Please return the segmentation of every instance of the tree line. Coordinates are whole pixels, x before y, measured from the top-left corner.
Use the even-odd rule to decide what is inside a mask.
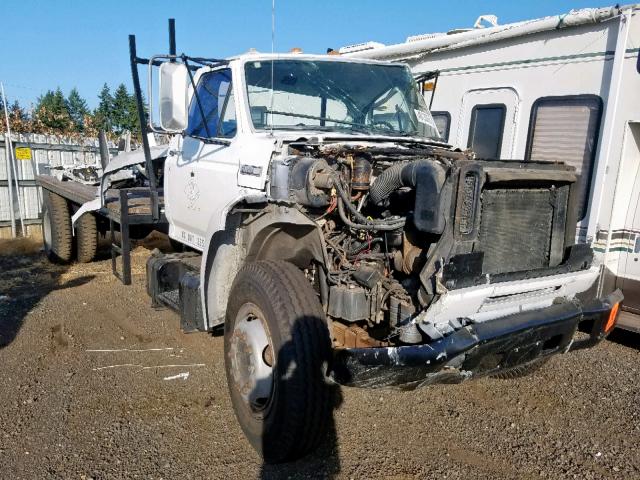
[[[94,110],[90,109],[86,101],[74,87],[66,97],[59,87],[54,90],[49,90],[38,98],[34,107],[28,112],[17,100],[7,105],[12,132],[19,133],[36,133],[66,136],[84,136],[93,137],[97,136],[100,130],[104,130],[110,138],[115,138],[127,131],[131,132],[134,138],[140,138],[140,128],[135,95],[129,92],[125,85],[121,84],[112,92],[109,86],[105,83],[98,94],[99,104]],[[3,105],[0,104],[1,121],[0,126],[0,133],[6,130]]]

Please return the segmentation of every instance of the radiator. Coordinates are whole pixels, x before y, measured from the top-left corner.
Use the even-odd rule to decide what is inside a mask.
[[[481,193],[481,214],[479,234],[479,250],[484,252],[483,274],[492,274],[523,271],[549,267],[551,238],[554,215],[554,197],[550,189],[487,189]]]

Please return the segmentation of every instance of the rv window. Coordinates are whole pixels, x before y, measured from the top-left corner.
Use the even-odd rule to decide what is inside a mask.
[[[575,167],[579,175],[578,184],[578,219],[582,220],[585,216],[591,178],[597,143],[602,109],[602,100],[597,95],[583,95],[579,96],[551,97],[537,99],[532,108],[530,127],[525,160],[560,161]]]
[[[478,158],[487,159],[498,159],[500,156],[503,131],[506,109],[505,104],[491,104],[489,105],[476,105],[473,109],[471,115],[471,120],[469,132],[468,146],[475,152]]]
[[[432,111],[431,113],[435,124],[441,137],[444,142],[448,142],[449,136],[450,125],[451,117],[449,112],[443,111]]]

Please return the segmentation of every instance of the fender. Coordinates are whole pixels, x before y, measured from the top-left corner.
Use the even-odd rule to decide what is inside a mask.
[[[202,303],[207,329],[212,329],[224,323],[227,302],[233,281],[237,273],[246,262],[268,259],[288,260],[301,268],[307,267],[312,262],[316,262],[324,267],[327,263],[326,250],[323,237],[319,226],[296,208],[271,204],[252,218],[232,213],[226,216],[225,229],[214,232],[209,238],[207,247],[203,253],[201,273],[201,291]]]
[[[207,229],[205,248],[202,251],[202,258],[200,272],[200,287],[201,305],[204,318],[205,328],[209,330],[223,323],[226,310],[226,301],[233,280],[242,263],[244,257],[241,238],[238,231],[241,219],[239,215],[230,215],[229,213],[233,207],[246,200],[245,196],[240,196],[223,209],[223,213],[211,215]],[[213,282],[216,290],[209,292],[210,272],[214,271],[217,278]],[[211,303],[211,312],[209,312],[209,303]],[[210,293],[213,301],[209,302]],[[226,281],[222,281],[226,274]],[[224,223],[219,220],[224,218]]]
[[[310,219],[298,209],[286,206],[270,205],[265,212],[246,224],[247,254],[247,261],[270,259],[286,260],[302,268],[307,268],[312,260],[324,265],[328,263],[326,252],[324,238],[318,224]]]

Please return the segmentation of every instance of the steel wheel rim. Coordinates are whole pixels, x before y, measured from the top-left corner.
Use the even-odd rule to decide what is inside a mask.
[[[50,216],[48,208],[43,216],[43,236],[44,246],[46,251],[51,251],[51,236],[52,238],[51,229],[51,221]]]
[[[273,390],[273,374],[274,356],[272,343],[262,311],[254,303],[246,303],[239,310],[234,323],[234,328],[230,338],[229,347],[230,372],[233,384],[247,407],[255,414],[264,411],[269,405]]]

